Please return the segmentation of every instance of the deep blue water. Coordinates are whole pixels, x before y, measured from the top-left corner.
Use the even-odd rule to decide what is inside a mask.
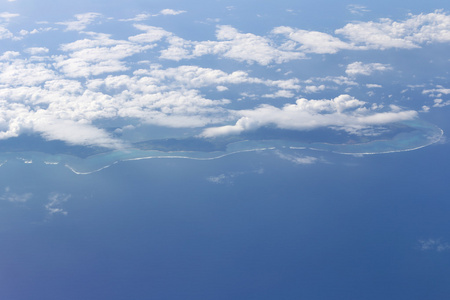
[[[25,203],[1,202],[0,257],[0,298],[5,299],[322,299],[443,299],[450,293],[450,251],[421,250],[419,240],[438,239],[450,241],[449,177],[448,145],[434,145],[416,151],[359,157],[321,153],[324,162],[308,165],[296,165],[280,158],[271,151],[241,154],[210,161],[196,161],[180,159],[159,159],[124,162],[90,175],[76,175],[63,166],[44,166],[35,164],[11,163],[0,167],[0,178],[3,186],[16,193],[33,193],[32,198]],[[49,216],[44,207],[50,194],[54,192],[72,196],[60,206],[69,213]],[[221,183],[212,183],[208,178],[221,176]]]

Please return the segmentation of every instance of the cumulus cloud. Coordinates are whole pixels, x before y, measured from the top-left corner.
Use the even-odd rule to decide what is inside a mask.
[[[8,29],[1,25],[0,26],[0,40],[2,39],[6,39],[13,38],[14,36]]]
[[[352,49],[352,45],[342,41],[338,38],[325,33],[320,32],[316,31],[311,31],[296,29],[289,27],[282,26],[275,28],[272,32],[275,34],[281,34],[285,36],[289,39],[300,45],[296,50],[308,53],[329,54],[335,53],[341,50],[346,49]]]
[[[301,93],[314,93],[357,85],[356,75],[366,75],[392,69],[388,64],[355,62],[347,66],[346,76],[317,77],[302,81],[296,78],[280,77],[268,79],[255,76],[248,65],[257,64],[259,68],[306,58],[309,53],[330,54],[345,50],[387,49],[388,41],[381,47],[383,39],[376,44],[357,34],[358,26],[382,27],[387,36],[394,25],[401,29],[395,38],[413,43],[414,47],[428,43],[446,41],[447,15],[438,11],[431,14],[417,16],[411,15],[403,22],[388,21],[353,23],[334,33],[342,37],[333,34],[278,26],[266,35],[242,32],[229,25],[217,26],[213,40],[190,41],[160,27],[133,23],[135,33],[123,39],[102,33],[82,32],[83,39],[66,41],[57,48],[35,47],[0,53],[0,139],[18,136],[25,132],[38,134],[49,140],[58,139],[70,144],[116,148],[125,147],[126,143],[118,140],[103,123],[118,121],[121,127],[145,124],[176,128],[205,128],[203,136],[234,134],[264,126],[274,126],[288,129],[307,130],[322,127],[330,127],[354,132],[370,126],[414,118],[417,112],[398,109],[387,111],[371,106],[348,95],[342,95],[330,100],[310,100],[303,98],[289,104],[276,106],[260,104],[273,98],[285,100]],[[172,62],[198,58],[207,55],[243,63],[244,71],[234,67],[223,70],[197,66],[191,63],[177,64]],[[236,94],[259,101],[257,108],[246,102],[244,110],[233,110],[228,107],[234,99],[213,98],[206,91],[225,91],[232,86],[240,86]],[[101,17],[98,13],[77,14],[74,21],[60,22],[68,30],[81,31]],[[423,93],[436,96],[448,93],[445,88],[437,86]],[[14,37],[9,30],[0,26],[0,39]],[[131,21],[138,22],[150,16],[144,12]],[[447,105],[440,96],[435,101],[435,106]],[[163,14],[177,14],[183,11],[167,10]],[[145,54],[137,59],[147,62],[138,64],[133,58]],[[168,63],[171,67],[163,68],[159,63]],[[21,32],[24,38],[33,32]],[[221,94],[232,97],[234,91]],[[276,76],[282,76],[283,65]],[[369,88],[379,87],[373,84]]]
[[[161,52],[161,58],[179,61],[183,59],[191,59],[205,55],[212,54],[222,57],[252,64],[257,63],[264,66],[274,63],[281,63],[304,58],[304,54],[300,52],[286,50],[281,47],[276,47],[271,40],[265,37],[249,33],[242,33],[233,27],[228,25],[218,26],[216,33],[217,41],[204,41],[198,42],[185,40],[181,38],[173,36],[168,40],[171,46]]]
[[[346,69],[346,74],[350,76],[362,75],[366,75],[366,76],[370,75],[374,72],[376,71],[380,72],[390,70],[392,70],[392,67],[388,64],[374,63],[364,64],[361,62],[355,62],[350,64],[349,64]]]
[[[407,20],[397,22],[387,18],[381,19],[377,22],[356,22],[347,24],[343,28],[337,29],[334,33],[344,37],[345,39],[326,33],[282,26],[274,28],[271,33],[284,36],[289,40],[282,46],[286,49],[307,53],[328,54],[332,54],[344,50],[360,50],[400,48],[407,49],[418,48],[425,44],[450,42],[450,16],[438,10],[432,13],[416,15],[409,15]],[[349,5],[349,9],[352,13],[359,14],[368,10],[365,7],[357,5]]]
[[[387,18],[380,19],[378,22],[361,22],[348,24],[342,28],[335,31],[335,33],[345,36],[353,44],[361,49],[377,49],[402,48],[406,49],[419,48],[421,44],[431,43],[436,42],[441,43],[450,41],[450,16],[438,10],[432,13],[416,15],[409,15],[409,18],[404,21],[397,22]]]
[[[380,125],[412,119],[417,116],[417,111],[394,111],[378,112],[364,106],[366,103],[356,99],[348,95],[342,95],[330,100],[310,100],[303,98],[297,100],[295,104],[288,104],[280,108],[269,105],[262,105],[256,109],[236,111],[235,114],[240,117],[235,125],[230,125],[208,128],[203,131],[202,136],[207,137],[214,137],[224,135],[240,134],[241,132],[255,129],[260,127],[272,125],[282,129],[307,130],[324,127],[328,127],[354,132],[360,129],[376,125]]]
[[[72,77],[88,77],[92,75],[98,75],[106,73],[110,73],[128,70],[129,68],[123,60],[126,58],[151,48],[153,46],[147,45],[141,45],[122,40],[112,40],[109,35],[101,34],[96,34],[90,39],[85,39],[62,45],[60,49],[68,53],[68,55],[55,56],[55,66],[67,76]]]
[[[434,102],[433,107],[442,107],[449,106],[450,104],[450,100],[444,101],[442,100],[444,99],[434,99]]]

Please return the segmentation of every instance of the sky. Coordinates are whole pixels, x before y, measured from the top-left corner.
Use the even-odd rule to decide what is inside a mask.
[[[295,1],[138,1],[106,1],[0,0],[0,216],[0,296],[5,299],[188,299],[438,299],[449,293],[448,259],[449,255],[447,165],[450,94],[450,8],[447,1]]]

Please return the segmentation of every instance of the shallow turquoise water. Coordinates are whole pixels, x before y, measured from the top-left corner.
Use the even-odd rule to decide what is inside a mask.
[[[168,152],[152,150],[130,149],[120,150],[94,155],[84,158],[63,154],[51,154],[39,152],[9,152],[0,154],[0,163],[4,164],[11,160],[21,160],[25,163],[41,163],[49,165],[64,165],[77,174],[87,174],[101,170],[119,162],[145,159],[178,158],[201,160],[206,160],[217,159],[226,156],[244,152],[257,151],[281,150],[286,149],[302,150],[306,149],[320,151],[326,151],[343,154],[360,155],[377,154],[408,151],[418,149],[430,145],[439,141],[443,135],[443,131],[435,125],[419,120],[401,122],[402,125],[406,125],[408,130],[399,133],[389,139],[373,140],[365,143],[341,144],[337,144],[322,142],[309,143],[304,141],[282,140],[246,140],[228,144],[225,151],[206,152],[196,151],[176,151]]]

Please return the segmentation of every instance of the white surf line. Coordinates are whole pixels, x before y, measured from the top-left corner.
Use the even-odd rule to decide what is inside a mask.
[[[364,153],[360,153],[354,152],[356,153],[350,153],[333,151],[331,152],[335,153],[347,155],[367,155],[386,154],[392,153],[407,152],[412,151],[427,147],[440,141],[442,138],[444,134],[444,130],[440,129],[441,133],[438,138],[427,144],[413,148],[399,150],[395,150],[379,152],[372,152],[374,153],[368,152]]]
[[[136,161],[150,159],[186,159],[206,161],[211,160],[219,159],[227,156],[241,153],[261,151],[273,150],[277,147],[269,147],[267,148],[262,148],[252,149],[237,151],[232,152],[223,154],[218,156],[205,158],[200,158],[185,156],[173,156],[167,155],[151,156],[134,158],[130,158],[116,161],[110,164],[95,170],[86,172],[77,171],[76,169],[68,164],[64,165],[74,173],[78,175],[88,175],[105,169],[120,162],[132,161]]]

